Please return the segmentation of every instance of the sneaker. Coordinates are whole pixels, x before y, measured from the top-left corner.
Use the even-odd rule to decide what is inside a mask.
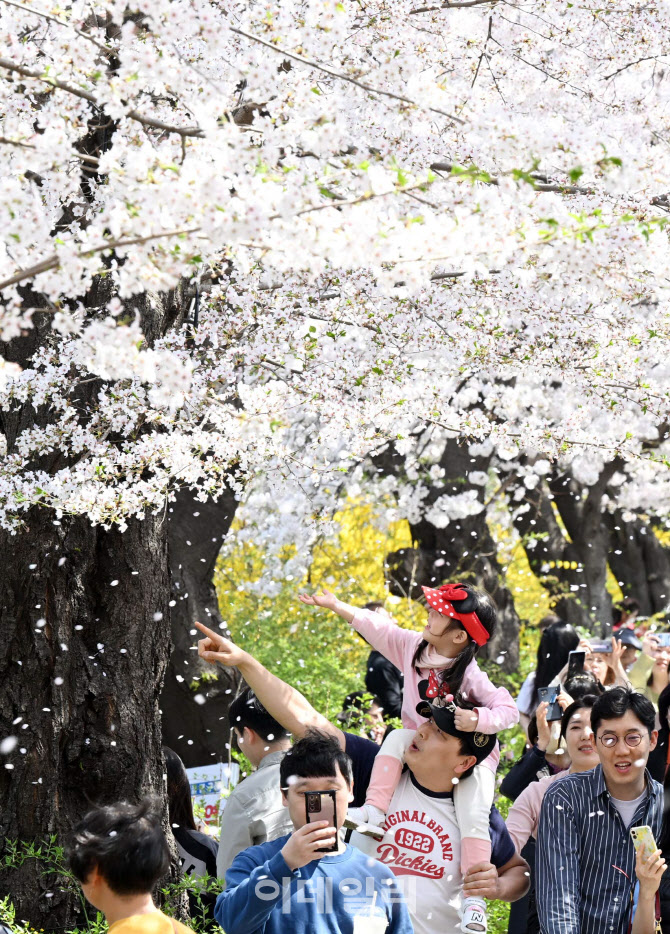
[[[381,840],[384,835],[384,830],[376,823],[371,822],[378,818],[380,814],[382,822],[384,817],[383,812],[369,806],[363,806],[359,808],[350,808],[347,813],[344,823],[345,828],[354,830],[366,836],[371,837],[376,840]]]
[[[464,899],[462,909],[461,931],[467,934],[480,934],[487,931],[487,923],[486,906],[483,899],[474,897],[469,897]]]

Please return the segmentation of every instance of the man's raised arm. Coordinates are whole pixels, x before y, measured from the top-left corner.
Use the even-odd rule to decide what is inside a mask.
[[[198,654],[205,661],[214,665],[219,663],[227,667],[236,667],[246,682],[269,713],[274,718],[297,739],[303,736],[309,728],[315,728],[336,736],[342,749],[346,748],[344,733],[314,709],[301,693],[270,672],[251,655],[237,646],[232,641],[196,622],[195,626],[206,636],[198,642]]]

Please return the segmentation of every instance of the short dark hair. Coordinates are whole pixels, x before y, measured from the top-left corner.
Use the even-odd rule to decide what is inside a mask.
[[[337,767],[348,784],[352,783],[351,758],[341,749],[338,739],[333,735],[314,729],[309,729],[304,736],[289,749],[280,764],[280,787],[284,790],[288,789],[290,776],[305,778],[337,776]]]
[[[656,714],[653,704],[640,692],[620,687],[614,687],[601,695],[593,706],[591,716],[591,726],[595,735],[602,720],[608,720],[621,718],[630,710],[647,729],[650,735],[655,728]]]
[[[136,805],[125,802],[95,808],[88,812],[74,829],[68,849],[68,863],[74,875],[81,884],[85,882],[96,867],[114,894],[123,896],[149,893],[159,879],[167,873],[170,861],[168,845],[161,826],[160,814],[161,804],[159,798],[148,796]]]
[[[576,700],[564,710],[561,720],[561,727],[560,732],[561,738],[565,738],[568,726],[570,721],[576,712],[581,709],[592,709],[598,697],[592,694],[588,694]]]
[[[375,612],[380,609],[384,609],[384,603],[381,601],[372,601],[365,603],[363,608],[368,611]]]
[[[245,726],[254,731],[266,742],[274,742],[289,737],[288,733],[268,712],[250,688],[246,688],[235,699],[229,708],[229,721],[231,728],[237,728],[241,734]]]

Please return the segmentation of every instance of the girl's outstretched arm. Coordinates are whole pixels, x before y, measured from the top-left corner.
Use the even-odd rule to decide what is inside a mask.
[[[299,600],[304,604],[331,610],[348,622],[351,623],[357,611],[357,608],[341,601],[330,591],[323,589],[322,593],[311,595],[304,593],[299,594]]]
[[[335,612],[350,623],[353,627],[368,643],[372,648],[380,652],[405,674],[411,669],[411,658],[422,637],[416,631],[400,628],[390,616],[352,606],[341,601],[331,592],[325,590],[320,594],[314,595],[300,594],[299,599],[304,604],[326,608]]]

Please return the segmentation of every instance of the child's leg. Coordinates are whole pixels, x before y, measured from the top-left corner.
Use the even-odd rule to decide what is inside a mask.
[[[491,862],[491,844],[489,826],[489,818],[495,790],[495,774],[485,766],[480,765],[475,767],[473,774],[456,785],[454,789],[454,806],[461,835],[461,870],[464,876],[477,862]],[[462,907],[462,917],[461,930],[469,934],[473,932],[483,932],[487,931],[486,906],[484,899],[470,896],[464,899]]]
[[[454,805],[457,821],[461,835],[461,869],[464,876],[475,863],[491,860],[491,844],[489,826],[489,819],[495,791],[495,774],[484,765],[477,765],[471,776],[457,783],[454,789]]]
[[[368,824],[378,827],[382,824],[402,771],[405,753],[416,731],[404,729],[397,729],[390,733],[383,743],[373,765],[364,807],[348,809],[348,816],[350,821],[360,824]]]
[[[366,796],[366,806],[371,805],[385,814],[388,810],[392,797],[401,775],[404,762],[405,753],[413,738],[416,731],[407,729],[396,729],[390,733],[384,741],[375,759]]]

